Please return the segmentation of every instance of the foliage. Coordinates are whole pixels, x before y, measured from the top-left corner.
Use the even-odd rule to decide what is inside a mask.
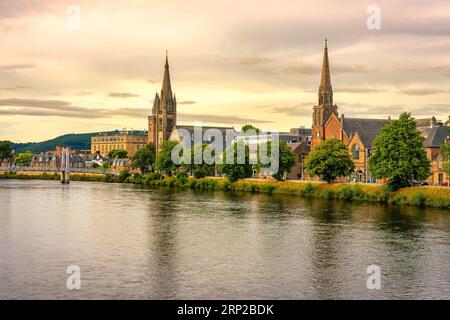
[[[407,186],[410,179],[423,180],[427,178],[430,174],[430,163],[423,148],[423,138],[416,128],[416,123],[409,113],[404,112],[400,115],[399,119],[384,127],[374,141],[374,146],[375,150],[372,156],[369,160],[369,168],[374,178],[388,178],[388,188],[394,191],[402,187]]]
[[[190,160],[189,164],[183,162],[182,166],[186,171],[191,173],[195,178],[203,178],[207,176],[213,176],[215,173],[215,164],[213,163],[209,164],[206,162],[204,157],[205,153],[211,155],[211,160],[214,160],[215,154],[214,149],[210,149],[211,147],[206,144],[198,144],[192,146],[190,151],[188,155],[186,155]],[[197,160],[195,154],[200,157]],[[199,162],[201,163],[194,163]]]
[[[333,138],[321,142],[310,154],[305,160],[306,162],[306,168],[309,174],[313,176],[318,176],[329,183],[335,180],[337,177],[350,175],[354,168],[354,164],[349,155],[347,146],[338,139]]]
[[[108,156],[109,159],[116,159],[116,158],[120,159],[124,159],[128,157],[128,152],[126,150],[120,149],[114,149],[109,152],[107,156]]]
[[[183,172],[179,172],[176,177],[179,183],[182,185],[186,184],[186,183],[188,179],[188,176],[185,172],[181,171]]]
[[[258,164],[259,168],[268,168],[271,166],[275,166],[279,169],[274,173],[272,175],[273,178],[280,181],[285,180],[286,176],[290,171],[296,162],[296,157],[292,150],[289,147],[285,141],[279,141],[278,157],[271,159],[272,163],[264,165],[260,164],[260,160],[258,160]],[[272,154],[272,141],[268,141],[265,147],[268,156]]]
[[[236,180],[240,179],[252,177],[253,171],[253,167],[250,163],[249,154],[249,147],[242,141],[238,141],[237,143],[231,144],[223,155],[223,160],[221,164],[217,164],[217,171],[222,174],[225,174],[230,182],[238,181]],[[227,162],[227,154],[228,152],[233,154],[233,162],[229,158]],[[238,156],[238,150],[241,150],[244,149],[244,154]],[[230,163],[226,163],[229,161]]]
[[[161,148],[158,153],[156,159],[156,168],[160,171],[164,173],[169,176],[171,176],[174,172],[180,165],[175,164],[172,159],[171,154],[173,149],[178,145],[178,141],[164,141],[161,146]]]
[[[447,175],[448,181],[450,181],[450,143],[446,143],[440,147],[440,152],[443,158],[443,169]]]
[[[11,157],[12,153],[12,149],[11,142],[7,141],[1,141],[0,144],[0,163],[4,160],[8,159]]]
[[[20,153],[16,156],[15,160],[15,164],[22,167],[31,166],[32,160],[32,154],[30,153]]]
[[[256,133],[260,133],[260,129],[253,126],[253,125],[250,124],[246,124],[241,128],[241,132],[245,133],[246,131],[251,130],[255,131]]]
[[[125,182],[125,181],[129,176],[130,178],[130,173],[129,169],[125,169],[125,170],[120,171],[119,175],[117,177],[117,182],[121,183]]]
[[[132,160],[132,165],[134,168],[138,168],[140,169],[142,173],[147,173],[149,171],[153,171],[154,165],[155,167],[156,153],[155,148],[153,144],[148,144],[148,145],[140,149],[133,155]]]

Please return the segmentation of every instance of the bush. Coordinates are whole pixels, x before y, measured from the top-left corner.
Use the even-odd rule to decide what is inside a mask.
[[[179,184],[182,185],[186,184],[188,177],[188,175],[184,172],[179,172],[176,176],[177,179]]]
[[[117,181],[120,183],[126,182],[125,181],[130,175],[130,171],[127,169],[123,170],[122,170],[117,177]]]

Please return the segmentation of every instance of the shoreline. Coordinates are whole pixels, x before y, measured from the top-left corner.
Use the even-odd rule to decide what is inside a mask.
[[[384,190],[382,185],[372,185],[353,183],[338,183],[330,184],[315,182],[307,182],[279,181],[271,180],[263,181],[251,179],[239,180],[233,183],[224,178],[211,177],[198,179],[194,178],[179,179],[175,177],[167,177],[159,180],[155,174],[142,175],[138,174],[130,175],[122,179],[104,175],[78,174],[71,174],[71,181],[99,182],[112,183],[127,183],[139,185],[162,186],[207,190],[241,191],[254,193],[279,194],[310,198],[335,199],[341,200],[383,204],[390,205],[408,205],[422,207],[433,207],[443,209],[450,209],[450,188],[429,186],[423,187],[418,186],[403,188],[395,192],[388,192]],[[0,173],[0,179],[35,180],[60,180],[60,175],[56,173],[52,174],[47,173],[37,174],[14,174],[6,173]]]

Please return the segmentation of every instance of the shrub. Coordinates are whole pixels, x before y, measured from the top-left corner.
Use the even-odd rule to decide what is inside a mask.
[[[182,185],[186,184],[188,177],[188,175],[184,172],[179,172],[176,176],[177,179],[179,184]]]
[[[126,182],[125,181],[130,175],[130,171],[127,169],[123,170],[122,170],[117,177],[117,181],[120,183]]]

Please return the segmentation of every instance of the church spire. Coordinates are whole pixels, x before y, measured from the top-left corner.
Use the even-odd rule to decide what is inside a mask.
[[[169,98],[169,100],[172,96],[171,84],[170,77],[169,69],[168,56],[168,52],[166,49],[166,57],[164,74],[163,79],[161,94],[161,98]]]
[[[330,72],[329,63],[328,52],[327,39],[325,39],[325,44],[322,69],[321,80],[319,90],[319,105],[333,105],[333,93],[332,89]]]

